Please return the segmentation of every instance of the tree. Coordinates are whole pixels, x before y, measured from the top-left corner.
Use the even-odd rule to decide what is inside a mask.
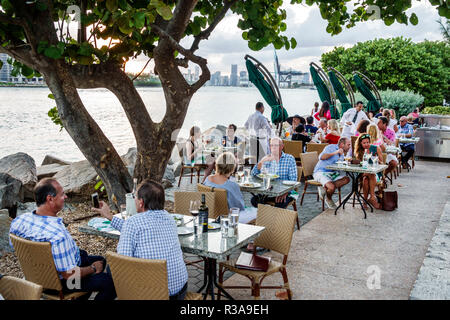
[[[218,24],[229,11],[240,16],[238,27],[243,30],[242,37],[247,40],[250,49],[259,50],[272,43],[277,48],[295,48],[297,42],[282,35],[286,28],[286,11],[281,8],[282,0],[125,0],[0,0],[0,50],[14,58],[14,71],[31,77],[36,73],[42,74],[55,99],[59,116],[64,127],[104,182],[109,197],[115,195],[119,203],[124,203],[124,193],[131,191],[131,178],[115,149],[86,110],[77,92],[77,88],[106,88],[117,96],[131,125],[137,143],[137,156],[134,175],[139,181],[146,177],[161,179],[174,146],[173,132],[182,126],[192,96],[211,76],[205,59],[195,54],[201,42],[207,39]],[[380,18],[389,24],[396,20],[401,23],[407,23],[409,17],[403,12],[411,6],[411,0],[395,1],[394,5],[382,0],[370,0],[362,2],[355,0],[327,1],[322,0],[291,0],[292,4],[317,4],[324,19],[328,20],[327,32],[338,35],[344,25],[351,27],[360,21],[367,21],[372,15],[369,6],[378,5]],[[161,123],[153,123],[141,98],[124,71],[125,62],[141,53],[154,60],[155,70],[161,81],[166,101],[166,114]],[[191,85],[186,82],[179,68],[188,66],[188,61],[199,65],[202,73],[199,80]],[[77,36],[73,37],[67,29],[69,12],[80,12],[81,21]],[[434,0],[430,0],[442,16],[449,16],[449,11],[446,5]],[[187,36],[194,37],[190,48],[181,47],[180,41]],[[417,15],[411,14],[409,22],[417,24]],[[347,9],[347,4],[353,4],[355,9],[351,14]]]
[[[450,43],[450,20],[446,19],[446,20],[444,23],[441,19],[437,20],[437,21],[440,27],[441,32],[444,39],[447,43]]]
[[[322,55],[321,62],[325,68],[332,66],[344,75],[349,82],[353,84],[352,71],[359,71],[369,77],[376,85],[378,89],[383,90],[389,89],[415,92],[425,96],[425,105],[440,105],[449,92],[450,74],[450,47],[448,43],[442,42],[425,41],[421,43],[415,43],[408,39],[400,37],[389,39],[378,39],[371,41],[361,42],[350,48],[337,47],[332,51]]]

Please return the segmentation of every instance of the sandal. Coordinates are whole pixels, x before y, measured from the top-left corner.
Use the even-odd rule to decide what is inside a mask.
[[[376,209],[381,209],[381,205],[379,204],[377,200],[371,197],[371,198],[368,199],[368,202]]]

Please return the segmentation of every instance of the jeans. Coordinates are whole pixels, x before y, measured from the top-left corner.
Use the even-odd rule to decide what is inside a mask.
[[[66,280],[61,280],[62,282],[64,292],[92,292],[96,291],[98,292],[94,299],[99,301],[104,300],[113,300],[117,297],[114,285],[109,266],[106,267],[106,272],[101,272],[97,274],[94,273],[85,277],[81,279],[79,288],[72,289],[68,289]],[[80,250],[81,263],[80,267],[86,267],[91,265],[96,261],[103,261],[105,267],[106,265],[106,261],[103,257],[99,256],[89,256],[86,251]]]
[[[268,197],[264,195],[256,195],[251,198],[251,204],[255,207],[257,208],[258,204],[259,203],[264,204],[268,202],[275,202],[275,207],[285,209],[288,205],[293,199],[292,197],[288,196],[286,197],[284,201],[277,203],[275,201],[276,198],[274,197]]]
[[[187,286],[188,288],[187,281],[186,283],[180,291],[176,294],[169,297],[169,300],[184,300],[187,293]]]
[[[414,144],[410,144],[412,145],[402,146],[401,144],[401,148],[403,152],[407,152],[406,153],[405,155],[402,155],[402,162],[403,164],[407,164],[409,159],[411,158],[414,152],[415,148],[414,149]]]

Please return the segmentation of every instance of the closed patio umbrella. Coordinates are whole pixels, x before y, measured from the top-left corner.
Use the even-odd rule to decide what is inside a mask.
[[[248,71],[249,77],[249,81],[253,83],[258,89],[265,100],[268,103],[272,110],[271,115],[271,122],[277,125],[283,122],[288,118],[288,114],[285,108],[282,107],[281,98],[277,97],[275,90],[265,79],[264,75],[262,73],[253,62],[248,59],[251,56],[246,56],[246,66]],[[253,60],[257,61],[256,59],[252,58]]]
[[[330,70],[328,74],[329,76],[330,81],[333,87],[337,97],[341,103],[341,113],[343,114],[349,109],[353,107],[347,98],[347,97],[341,83],[334,72],[334,71]]]
[[[379,110],[381,106],[380,103],[375,97],[370,89],[365,83],[361,77],[358,74],[354,73],[354,81],[357,88],[361,93],[368,101],[368,104],[366,108],[368,112],[372,111],[375,115]]]
[[[335,119],[339,119],[339,113],[335,106],[328,88],[327,86],[322,79],[315,68],[314,67],[312,63],[310,66],[310,72],[314,83],[318,92],[320,98],[322,102],[327,101],[329,102],[330,106],[330,112],[331,118]]]

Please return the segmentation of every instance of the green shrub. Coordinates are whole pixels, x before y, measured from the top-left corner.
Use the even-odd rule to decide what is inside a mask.
[[[388,109],[394,109],[396,113],[397,118],[404,115],[406,116],[416,108],[420,106],[424,102],[424,98],[422,95],[409,91],[392,90],[388,89],[389,90],[380,91],[380,95],[383,103],[383,108]],[[359,92],[355,92],[355,97],[356,101],[362,100],[366,106],[368,101]]]
[[[434,107],[426,107],[423,111],[422,109],[421,113],[426,114],[431,114],[446,115],[450,115],[450,107],[440,106],[436,106]]]

